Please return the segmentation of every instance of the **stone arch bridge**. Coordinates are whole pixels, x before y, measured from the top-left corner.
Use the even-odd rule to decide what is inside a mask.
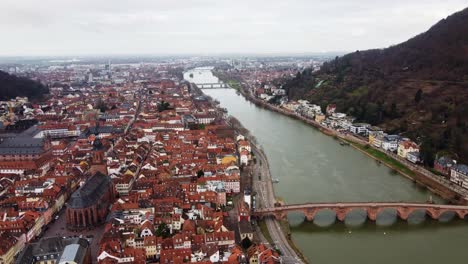
[[[464,219],[468,214],[468,206],[432,204],[420,203],[385,202],[363,202],[361,203],[318,203],[296,204],[287,205],[270,208],[266,208],[258,209],[253,212],[253,216],[260,218],[271,216],[278,220],[285,219],[288,212],[303,212],[307,221],[312,221],[315,217],[318,211],[326,209],[334,211],[336,214],[336,218],[340,221],[344,221],[347,214],[353,210],[364,210],[367,214],[367,218],[375,222],[378,214],[385,209],[395,209],[398,217],[403,220],[407,220],[412,213],[417,210],[423,210],[433,219],[437,220],[443,214],[447,212],[454,212],[459,218]]]
[[[197,83],[196,86],[201,89],[219,89],[228,88],[230,87],[226,84],[221,82],[217,83]]]

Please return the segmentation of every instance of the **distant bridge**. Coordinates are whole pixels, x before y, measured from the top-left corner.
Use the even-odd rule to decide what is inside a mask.
[[[353,210],[364,210],[367,214],[367,218],[373,221],[376,221],[377,215],[385,209],[395,209],[398,217],[403,220],[407,220],[412,213],[417,210],[423,210],[433,219],[438,219],[443,214],[447,212],[454,212],[460,219],[464,219],[468,214],[468,206],[415,203],[389,202],[364,202],[362,203],[317,203],[295,204],[281,206],[270,208],[257,209],[253,212],[253,216],[260,218],[271,216],[278,220],[285,219],[288,212],[303,212],[307,221],[312,221],[320,210],[328,209],[334,211],[336,214],[336,218],[340,221],[344,221],[347,214]]]
[[[229,86],[227,84],[223,83],[197,83],[196,86],[201,89],[218,89],[229,88]]]

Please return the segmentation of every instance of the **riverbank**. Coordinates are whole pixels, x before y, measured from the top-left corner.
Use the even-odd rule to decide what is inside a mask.
[[[275,235],[271,233],[273,227],[282,233],[280,236],[282,241],[286,241],[290,247],[295,253],[304,263],[308,263],[308,261],[302,252],[292,239],[290,230],[289,229],[289,224],[287,219],[279,221],[273,218],[268,219],[264,219],[259,225],[260,230],[266,235],[264,236],[272,241],[269,243],[274,243],[272,236]],[[258,177],[254,177],[253,182],[255,183],[254,186],[256,190],[261,191],[261,188],[257,187],[261,182],[267,184],[266,190],[267,194],[263,193],[263,195],[271,196],[271,204],[266,204],[263,206],[271,207],[278,201],[278,197],[276,197],[275,192],[273,186],[272,179],[270,171],[270,166],[267,158],[265,154],[262,149],[258,148],[257,144],[251,144],[252,147],[252,151],[258,159],[257,165],[258,164],[259,174],[262,174],[262,180],[260,181]],[[268,228],[268,221],[272,222],[275,224],[269,226],[275,226]],[[257,202],[260,203],[261,199],[257,197]],[[268,231],[267,235],[263,232]]]
[[[404,177],[395,174],[392,170],[357,151],[352,146],[342,146],[339,139],[327,136],[307,124],[259,107],[247,100],[234,89],[205,89],[204,92],[215,100],[252,133],[268,158],[272,177],[279,180],[274,186],[276,196],[290,204],[332,202],[404,202],[425,203],[432,196],[435,203],[445,203],[442,199]],[[304,221],[304,215],[300,212],[287,214],[293,240],[311,263],[335,263],[348,262],[368,264],[376,261],[383,264],[391,264],[395,262],[429,263],[434,264],[442,262],[444,258],[434,251],[427,251],[427,248],[439,248],[458,262],[463,262],[467,256],[462,246],[468,242],[468,226],[464,220],[451,219],[452,214],[445,214],[441,221],[433,221],[421,211],[412,214],[409,222],[395,219],[395,213],[392,209],[381,213],[377,222],[367,221],[360,211],[356,211],[351,213],[344,223],[336,221],[332,212],[321,210],[313,222]],[[262,193],[257,193],[256,199],[262,200]],[[291,260],[293,263],[303,262]],[[256,235],[261,238],[261,232]]]
[[[379,162],[393,170],[399,174],[413,181],[414,183],[426,188],[431,192],[439,196],[443,199],[455,204],[467,204],[466,200],[461,202],[457,194],[457,193],[452,190],[447,188],[439,182],[433,180],[417,172],[413,171],[406,167],[402,168],[392,163],[399,162],[389,157],[390,161],[386,160],[385,158],[379,157],[381,155],[387,155],[384,153],[379,151],[372,148],[366,150],[366,145],[362,145],[352,142],[348,141],[352,147],[371,158]],[[379,156],[373,154],[372,151],[376,151],[380,152]]]
[[[257,106],[276,112],[301,121],[317,129],[326,135],[331,136],[339,140],[348,142],[351,146],[367,156],[378,161],[403,176],[411,180],[417,184],[426,188],[434,194],[439,196],[450,203],[466,205],[468,201],[463,193],[467,190],[459,191],[455,189],[459,187],[454,186],[447,180],[439,176],[431,175],[423,168],[419,168],[414,165],[410,167],[404,164],[400,161],[375,148],[364,141],[351,135],[340,133],[332,129],[324,127],[317,122],[281,108],[270,104],[253,96],[250,92],[246,91],[244,86],[240,85],[240,89],[235,89],[245,98]]]
[[[243,124],[233,118],[227,118],[226,123],[239,134],[242,134],[251,144],[253,156],[255,156],[257,160],[253,165],[256,172],[252,177],[251,184],[252,184],[251,189],[258,192],[264,197],[268,197],[263,205],[266,207],[273,207],[277,200],[274,191],[270,170],[270,166],[265,154],[262,149],[257,146],[257,142],[255,138]],[[296,244],[292,241],[289,229],[284,227],[289,227],[287,220],[280,222],[273,218],[269,218],[257,223],[256,227],[257,231],[262,234],[258,237],[264,242],[274,246],[281,254],[284,263],[309,263]],[[191,89],[198,95],[206,94],[194,84],[191,84]],[[257,206],[261,205],[259,199],[257,199]],[[263,179],[262,181],[258,180],[261,174]],[[258,187],[259,182],[264,185],[259,188]],[[215,103],[211,97],[210,99],[211,104]]]
[[[236,122],[236,127],[229,120],[228,122],[235,131],[247,131],[244,135],[251,144],[252,152],[256,159],[254,172],[257,172],[252,177],[252,189],[257,192],[256,196],[257,206],[263,205],[265,207],[273,207],[278,200],[273,187],[272,179],[269,162],[263,150],[257,146],[256,140],[240,122]],[[273,218],[269,218],[257,223],[257,227],[271,245],[277,246],[280,250],[282,255],[291,257],[293,255],[294,258],[298,257],[305,263],[309,263],[302,252],[292,239],[289,229],[289,224],[287,220],[278,221]],[[278,244],[274,242],[284,241],[288,244]],[[265,199],[267,199],[262,202],[260,195]],[[259,181],[260,175],[262,179]]]

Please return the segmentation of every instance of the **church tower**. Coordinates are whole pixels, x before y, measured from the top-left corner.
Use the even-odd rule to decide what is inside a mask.
[[[98,138],[96,138],[93,143],[92,159],[90,169],[92,175],[93,175],[97,172],[100,172],[105,175],[108,175],[106,163],[104,159],[104,149],[101,140]]]

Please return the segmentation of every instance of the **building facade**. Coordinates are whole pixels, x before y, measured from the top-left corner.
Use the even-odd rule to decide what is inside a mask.
[[[464,188],[468,189],[468,166],[463,164],[458,164],[460,165],[455,165],[451,167],[450,181],[454,182],[454,183],[463,187]]]
[[[115,198],[115,192],[113,184],[109,177],[99,172],[90,177],[83,186],[73,193],[67,206],[66,216],[67,224],[67,228],[74,230],[76,230],[92,228],[104,222],[109,211],[109,207],[113,202]]]

